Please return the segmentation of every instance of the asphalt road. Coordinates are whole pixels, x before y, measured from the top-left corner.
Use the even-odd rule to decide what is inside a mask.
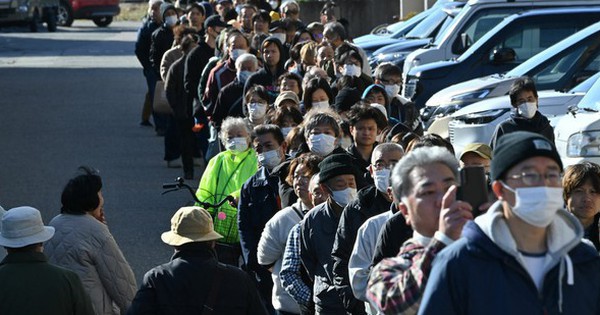
[[[117,22],[106,28],[98,28],[91,22],[77,20],[71,28],[61,28],[55,33],[29,33],[27,28],[0,28],[0,204],[6,209],[27,204],[40,210],[46,223],[60,211],[60,195],[65,184],[76,172],[79,165],[88,165],[99,169],[104,183],[105,212],[110,230],[133,269],[139,284],[145,272],[153,266],[168,261],[173,250],[161,242],[160,234],[170,228],[170,218],[177,209],[191,200],[190,195],[182,191],[161,196],[163,182],[171,181],[183,172],[179,169],[168,169],[163,159],[163,138],[157,137],[152,128],[138,126],[146,87],[140,66],[133,52],[138,22]],[[191,183],[197,187],[198,177]]]

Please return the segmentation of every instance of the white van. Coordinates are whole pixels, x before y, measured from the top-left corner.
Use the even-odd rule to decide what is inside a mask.
[[[453,22],[443,33],[438,35],[433,43],[427,48],[421,48],[409,54],[405,61],[403,69],[404,79],[411,69],[417,66],[433,62],[453,59],[459,56],[486,33],[508,16],[515,13],[536,8],[542,8],[562,6],[574,6],[599,5],[600,1],[596,0],[540,0],[536,1],[526,0],[470,0],[456,17]]]

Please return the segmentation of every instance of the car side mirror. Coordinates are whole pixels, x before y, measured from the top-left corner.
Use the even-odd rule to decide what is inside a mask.
[[[493,63],[498,64],[506,63],[511,62],[516,60],[516,52],[511,48],[498,48],[493,51],[491,60],[492,59]]]

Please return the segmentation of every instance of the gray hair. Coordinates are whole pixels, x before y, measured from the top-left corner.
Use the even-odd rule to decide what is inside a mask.
[[[376,146],[373,151],[372,155],[371,164],[375,163],[374,162],[373,159],[375,156],[375,152],[380,152],[384,154],[392,152],[399,152],[403,155],[405,153],[403,147],[396,143],[392,143],[388,142],[386,143],[382,143]]]
[[[253,63],[256,69],[257,67],[258,69],[258,61],[255,55],[248,53],[244,53],[237,58],[235,62],[235,66],[236,70],[240,70],[243,64],[243,63],[248,62],[248,61]]]
[[[288,1],[286,1],[281,4],[280,8],[280,12],[283,13],[284,13],[285,8],[290,5],[295,5],[296,9],[297,7],[298,11],[300,11],[300,7],[298,3],[296,1],[292,0]]]
[[[317,111],[309,111],[305,116],[304,133],[305,139],[308,139],[312,130],[321,125],[329,125],[333,129],[336,138],[341,138],[341,129],[338,122],[336,115],[332,113],[327,110],[319,110]]]
[[[417,167],[424,167],[436,163],[441,163],[447,166],[458,180],[458,172],[459,164],[457,159],[446,148],[440,147],[421,147],[408,152],[395,166],[391,175],[392,189],[394,196],[398,201],[410,194],[413,188],[413,184],[410,178],[410,174],[413,169]]]
[[[244,120],[243,118],[237,117],[228,117],[223,121],[221,125],[221,129],[219,133],[219,137],[223,145],[225,146],[227,142],[228,132],[233,129],[239,128],[247,131],[248,135],[250,135],[250,130],[247,124]]]

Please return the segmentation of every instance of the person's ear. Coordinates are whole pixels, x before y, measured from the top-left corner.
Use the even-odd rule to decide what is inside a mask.
[[[408,208],[405,203],[401,202],[400,201],[397,205],[398,210],[400,211],[405,219],[407,225],[410,225],[411,223],[409,218],[408,209]]]
[[[493,182],[491,187],[494,194],[499,200],[503,200],[504,189],[505,189],[500,181],[497,180]]]

